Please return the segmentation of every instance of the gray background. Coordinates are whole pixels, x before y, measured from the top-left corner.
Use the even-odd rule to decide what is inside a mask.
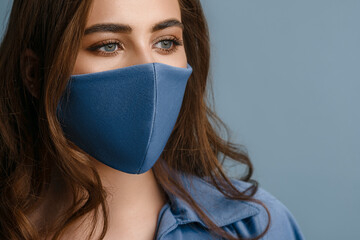
[[[216,110],[232,131],[232,140],[246,146],[255,166],[255,179],[259,181],[261,186],[273,194],[287,206],[295,217],[307,239],[325,239],[329,240],[348,239],[360,239],[359,223],[360,204],[360,126],[360,113],[358,105],[360,101],[360,0],[354,0],[225,0],[201,0],[210,26],[212,53],[212,77],[214,84]],[[9,1],[1,0],[0,5],[1,28],[4,24],[5,14]],[[229,171],[230,175],[242,174],[242,168],[232,167]]]
[[[2,38],[3,32],[5,29],[7,21],[6,21],[9,14],[9,12],[11,9],[11,5],[12,1],[10,0],[0,0],[0,34]]]
[[[306,238],[319,240],[360,239],[360,206],[360,113],[359,109],[360,95],[360,0],[354,0],[225,0],[202,0],[209,23],[212,43],[212,68],[217,112],[233,131],[233,140],[246,146],[255,166],[255,177],[263,187],[282,201],[291,211],[296,218]]]

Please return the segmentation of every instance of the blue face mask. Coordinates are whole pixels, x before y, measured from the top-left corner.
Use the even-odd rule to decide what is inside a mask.
[[[191,65],[187,64],[187,68],[181,68],[159,63],[146,63],[107,71],[71,76],[66,89],[57,106],[57,115],[66,137],[94,158],[115,169],[132,174],[141,174],[151,169],[161,154],[175,125],[182,103],[186,85],[192,71]]]

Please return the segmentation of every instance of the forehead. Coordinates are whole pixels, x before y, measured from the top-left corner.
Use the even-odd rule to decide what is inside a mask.
[[[95,24],[104,23],[119,23],[131,25],[135,29],[143,27],[147,28],[154,23],[170,18],[175,18],[181,21],[181,14],[178,0],[93,0],[93,4],[90,10],[88,20],[86,25],[87,27]]]

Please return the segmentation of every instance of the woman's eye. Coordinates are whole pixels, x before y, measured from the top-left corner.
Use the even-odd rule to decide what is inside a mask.
[[[99,48],[99,50],[105,52],[110,53],[114,52],[118,50],[118,45],[115,43],[111,43],[107,44]]]
[[[173,53],[173,52],[177,51],[178,47],[183,45],[183,41],[179,39],[175,38],[171,39],[165,39],[161,40],[155,44],[156,48],[159,48],[159,50],[167,54]]]
[[[99,55],[106,56],[111,56],[119,54],[121,49],[123,49],[122,45],[120,42],[116,41],[112,42],[114,41],[108,42],[105,41],[89,47],[88,50],[95,53]]]
[[[105,56],[112,56],[120,54],[122,51],[126,49],[122,43],[117,41],[104,41],[100,43],[92,46],[87,49],[92,52],[93,52],[98,55]],[[158,50],[164,53],[162,54],[169,54],[174,52],[178,50],[178,46],[183,45],[183,41],[179,39],[175,38],[168,38],[159,41],[155,43],[155,48],[160,49]]]
[[[171,48],[173,44],[174,44],[172,40],[163,40],[157,43],[157,44],[159,47],[160,48],[166,49],[167,50]],[[158,45],[159,43],[160,45],[160,46]]]

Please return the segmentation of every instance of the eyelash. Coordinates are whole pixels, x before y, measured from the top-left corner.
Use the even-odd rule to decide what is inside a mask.
[[[107,56],[114,56],[119,54],[119,52],[118,50],[114,52],[108,53],[98,50],[101,48],[108,45],[113,44],[117,44],[117,47],[120,48],[124,49],[123,45],[120,41],[114,40],[107,40],[94,45],[89,47],[88,50],[95,52],[100,55]],[[172,42],[173,46],[172,48],[168,50],[160,48],[159,47],[160,51],[161,51],[167,54],[170,54],[177,51],[178,47],[183,45],[183,41],[174,36],[170,36],[172,37],[166,37],[157,41],[155,44],[157,44],[160,42],[164,41],[168,41]]]

